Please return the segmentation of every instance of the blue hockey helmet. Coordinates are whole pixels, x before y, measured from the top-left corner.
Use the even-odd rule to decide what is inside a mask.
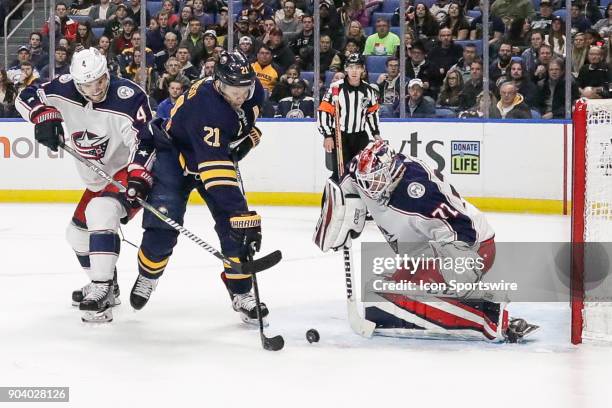
[[[214,75],[214,79],[218,80],[227,85],[241,87],[245,87],[252,86],[255,81],[256,75],[251,65],[245,56],[241,51],[237,50],[233,52],[222,51],[219,57],[219,61],[215,64]]]

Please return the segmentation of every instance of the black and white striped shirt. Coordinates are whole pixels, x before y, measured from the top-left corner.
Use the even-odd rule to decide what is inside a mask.
[[[339,86],[340,130],[344,133],[356,133],[366,131],[366,125],[369,129],[372,136],[377,136],[380,134],[378,113],[379,109],[377,91],[366,82],[362,81],[359,86],[350,86],[346,78],[345,80],[332,83],[321,102],[318,111],[318,124],[320,133],[325,137],[333,137],[335,134],[335,104],[333,100],[332,89]]]

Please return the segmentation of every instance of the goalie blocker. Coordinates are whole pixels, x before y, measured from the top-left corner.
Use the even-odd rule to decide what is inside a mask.
[[[493,264],[495,256],[494,232],[481,212],[461,197],[452,186],[418,159],[397,154],[383,140],[370,143],[350,164],[349,171],[338,184],[331,180],[326,183],[324,206],[314,236],[314,242],[324,252],[347,245],[363,231],[366,211],[368,211],[394,252],[402,255],[398,242],[416,243],[419,248],[418,254],[405,254],[447,258],[469,258],[480,261],[473,263],[474,267],[460,274],[452,270],[438,270],[437,264],[420,266],[415,269],[399,269],[384,278],[393,281],[422,281],[446,283],[453,279],[465,283],[477,283]],[[393,294],[380,292],[375,294],[380,300],[366,305],[365,319],[376,323],[375,333],[386,335],[433,338],[457,338],[515,342],[538,328],[520,319],[510,319],[504,303],[494,303],[474,296],[468,292],[446,296],[424,298],[425,294]]]

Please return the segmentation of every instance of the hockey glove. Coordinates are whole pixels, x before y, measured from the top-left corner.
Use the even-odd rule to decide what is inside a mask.
[[[53,107],[49,106],[43,106],[32,112],[30,119],[35,126],[35,138],[37,142],[47,147],[56,153],[59,145],[64,143],[64,132],[62,124],[63,119],[59,111]]]
[[[141,166],[135,165],[130,165],[129,168],[127,182],[126,198],[129,204],[133,208],[138,208],[140,205],[137,199],[138,198],[145,201],[152,187],[153,179],[151,173]]]
[[[252,256],[260,250],[262,238],[261,229],[261,217],[254,211],[248,211],[244,212],[236,213],[230,217],[230,238],[239,245],[240,249],[241,258],[248,256]]]
[[[242,160],[250,151],[254,147],[255,147],[259,144],[261,137],[261,132],[258,128],[254,126],[250,131],[247,137],[235,147],[232,150],[232,157],[235,162]]]

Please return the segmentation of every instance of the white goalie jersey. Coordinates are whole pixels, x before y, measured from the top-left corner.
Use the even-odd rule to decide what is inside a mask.
[[[151,118],[151,112],[146,94],[140,87],[128,80],[111,77],[106,99],[100,103],[93,103],[87,100],[78,92],[71,76],[66,74],[44,84],[40,88],[28,87],[21,92],[16,101],[16,107],[23,118],[29,121],[33,112],[43,105],[56,107],[64,119],[66,143],[70,145],[83,157],[94,162],[108,174],[114,175],[135,160],[139,142],[139,134]],[[78,172],[88,189],[95,192],[102,190],[108,182],[77,161]],[[148,161],[153,160],[152,154],[142,150],[149,157],[137,157],[138,161],[148,168]]]

